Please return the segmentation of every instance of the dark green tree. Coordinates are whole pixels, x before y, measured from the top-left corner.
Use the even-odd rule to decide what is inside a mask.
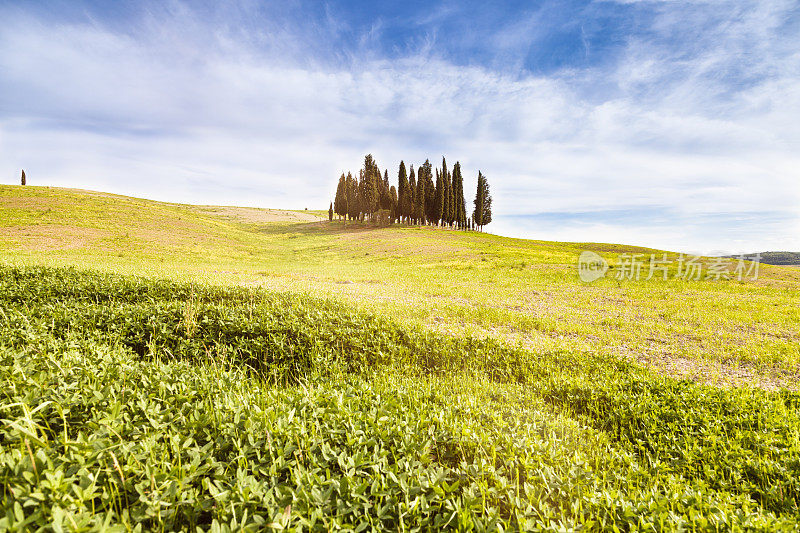
[[[466,226],[466,217],[465,202],[463,188],[463,178],[461,171],[460,163],[457,161],[453,168],[453,190],[454,212],[454,217],[457,227],[464,229]]]
[[[383,178],[380,183],[380,208],[388,210],[391,209],[392,204],[390,194],[390,187],[389,182],[388,169],[385,169],[384,173]]]
[[[358,181],[356,180],[349,171],[346,180],[347,184],[346,188],[347,208],[347,215],[350,220],[354,220],[360,217],[359,192]]]
[[[330,205],[328,212],[329,216],[329,221],[332,221],[333,219],[334,210],[333,207],[333,202],[331,202]]]
[[[409,219],[409,223],[412,224],[416,223],[415,216],[415,211],[414,207],[417,201],[416,196],[417,186],[415,174],[413,166],[410,168],[409,181],[408,193],[409,203],[409,210],[407,215]]]
[[[438,169],[436,171],[436,193],[434,203],[434,215],[433,222],[438,226],[443,217],[444,199],[444,186],[441,175]]]
[[[445,193],[444,198],[444,217],[448,226],[453,224],[455,212],[454,208],[452,176],[448,170],[445,158],[443,156],[442,161],[442,173]]]
[[[23,169],[21,173],[21,185],[24,186],[26,185],[26,175],[24,169]]]
[[[408,191],[409,184],[405,165],[403,161],[401,161],[399,166],[398,175],[398,188],[397,192],[398,200],[398,205],[397,216],[402,221],[407,216],[408,206],[409,206]],[[413,166],[412,171],[413,173]]]
[[[432,167],[429,161],[427,160],[420,168],[418,175],[418,184],[420,180],[424,181],[425,201],[425,215],[426,223],[431,223],[435,218],[435,211],[434,206],[436,194],[435,184],[434,184]]]
[[[361,214],[364,210],[366,206],[365,197],[366,199],[366,183],[365,174],[363,168],[359,170],[358,177],[355,181],[356,181],[356,185],[358,200],[359,209],[358,216],[359,220],[361,218]]]
[[[425,189],[425,183],[424,176],[420,174],[417,184],[415,199],[415,218],[418,223],[424,225],[426,221],[425,200],[426,196]]]
[[[443,190],[444,188],[443,197],[443,219],[445,224],[449,226],[452,224],[453,218],[453,199],[451,178],[449,174],[450,173],[442,172]]]
[[[364,166],[360,174],[360,178],[359,182],[362,202],[361,210],[364,215],[371,217],[379,208],[379,182],[381,179],[380,172],[371,154],[366,154],[364,161]]]
[[[442,175],[442,186],[444,187],[444,191],[442,195],[442,225],[449,224],[450,222],[450,181],[447,176],[447,162],[442,156],[442,167],[441,171]]]
[[[476,194],[474,202],[474,208],[473,217],[474,223],[481,232],[484,226],[490,223],[492,219],[492,212],[491,207],[492,199],[490,194],[488,182],[485,176],[479,170]]]
[[[347,204],[346,181],[344,173],[340,177],[334,201],[334,211],[340,218],[347,215]]]
[[[396,223],[400,218],[399,211],[399,202],[397,190],[393,184],[390,188],[391,214],[392,219],[392,223]]]

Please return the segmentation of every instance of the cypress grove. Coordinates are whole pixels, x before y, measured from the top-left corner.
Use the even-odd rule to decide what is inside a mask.
[[[329,208],[329,220],[335,214],[346,222],[351,221],[379,220],[383,224],[387,223],[394,224],[400,223],[451,227],[462,230],[480,230],[492,220],[491,198],[487,177],[479,172],[472,216],[467,217],[462,168],[458,160],[449,171],[446,160],[442,157],[442,167],[434,169],[427,159],[415,172],[413,164],[408,167],[408,173],[404,161],[400,161],[397,176],[397,186],[390,183],[388,169],[381,172],[372,154],[367,154],[364,159],[364,166],[359,171],[357,180],[350,172],[340,174],[334,199]]]

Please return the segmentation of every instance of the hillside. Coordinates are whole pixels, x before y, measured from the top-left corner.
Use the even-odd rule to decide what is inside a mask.
[[[757,254],[752,254],[748,256],[754,258],[757,256],[761,262],[765,264],[787,266],[800,266],[800,252],[776,251],[768,251],[766,252],[761,252]]]
[[[609,353],[671,373],[714,382],[793,387],[800,360],[799,335],[800,271],[762,264],[756,281],[617,280],[610,277],[586,285],[577,278],[576,259],[582,250],[598,251],[613,264],[621,253],[649,253],[655,251],[609,244],[562,243],[505,238],[487,234],[414,227],[374,228],[352,223],[328,222],[321,213],[171,204],[94,192],[41,187],[0,186],[0,243],[5,263],[61,265],[216,284],[251,286],[342,298],[395,318],[449,333],[487,334],[540,350],[576,350],[586,353]]]
[[[327,221],[317,212],[169,204],[86,191],[28,187],[0,187],[0,388],[6,392],[0,399],[0,530],[117,530],[310,531],[411,530],[545,531],[798,529],[800,446],[797,386],[800,270],[763,265],[758,279],[676,279],[617,279],[613,274],[589,284],[579,281],[576,260],[584,249],[603,254],[613,273],[625,273],[623,254],[649,254],[657,251],[616,245],[533,241],[429,228],[368,226]]]

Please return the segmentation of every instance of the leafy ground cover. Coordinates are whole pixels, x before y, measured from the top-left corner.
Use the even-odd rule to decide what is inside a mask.
[[[800,394],[792,392],[718,388],[661,376],[612,355],[562,349],[534,350],[486,336],[446,335],[336,300],[250,288],[157,280],[60,268],[0,267],[0,380],[0,481],[3,487],[0,529],[17,530],[264,530],[424,530],[445,528],[487,530],[685,530],[796,529],[800,491]]]

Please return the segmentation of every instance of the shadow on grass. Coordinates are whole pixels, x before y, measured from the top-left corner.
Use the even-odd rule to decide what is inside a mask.
[[[255,231],[261,234],[274,235],[293,234],[316,235],[339,235],[370,232],[383,229],[413,227],[398,224],[386,226],[379,226],[369,222],[361,222],[353,221],[345,222],[336,220],[332,221],[326,221],[317,222],[281,223],[272,223],[261,225],[255,225]]]

